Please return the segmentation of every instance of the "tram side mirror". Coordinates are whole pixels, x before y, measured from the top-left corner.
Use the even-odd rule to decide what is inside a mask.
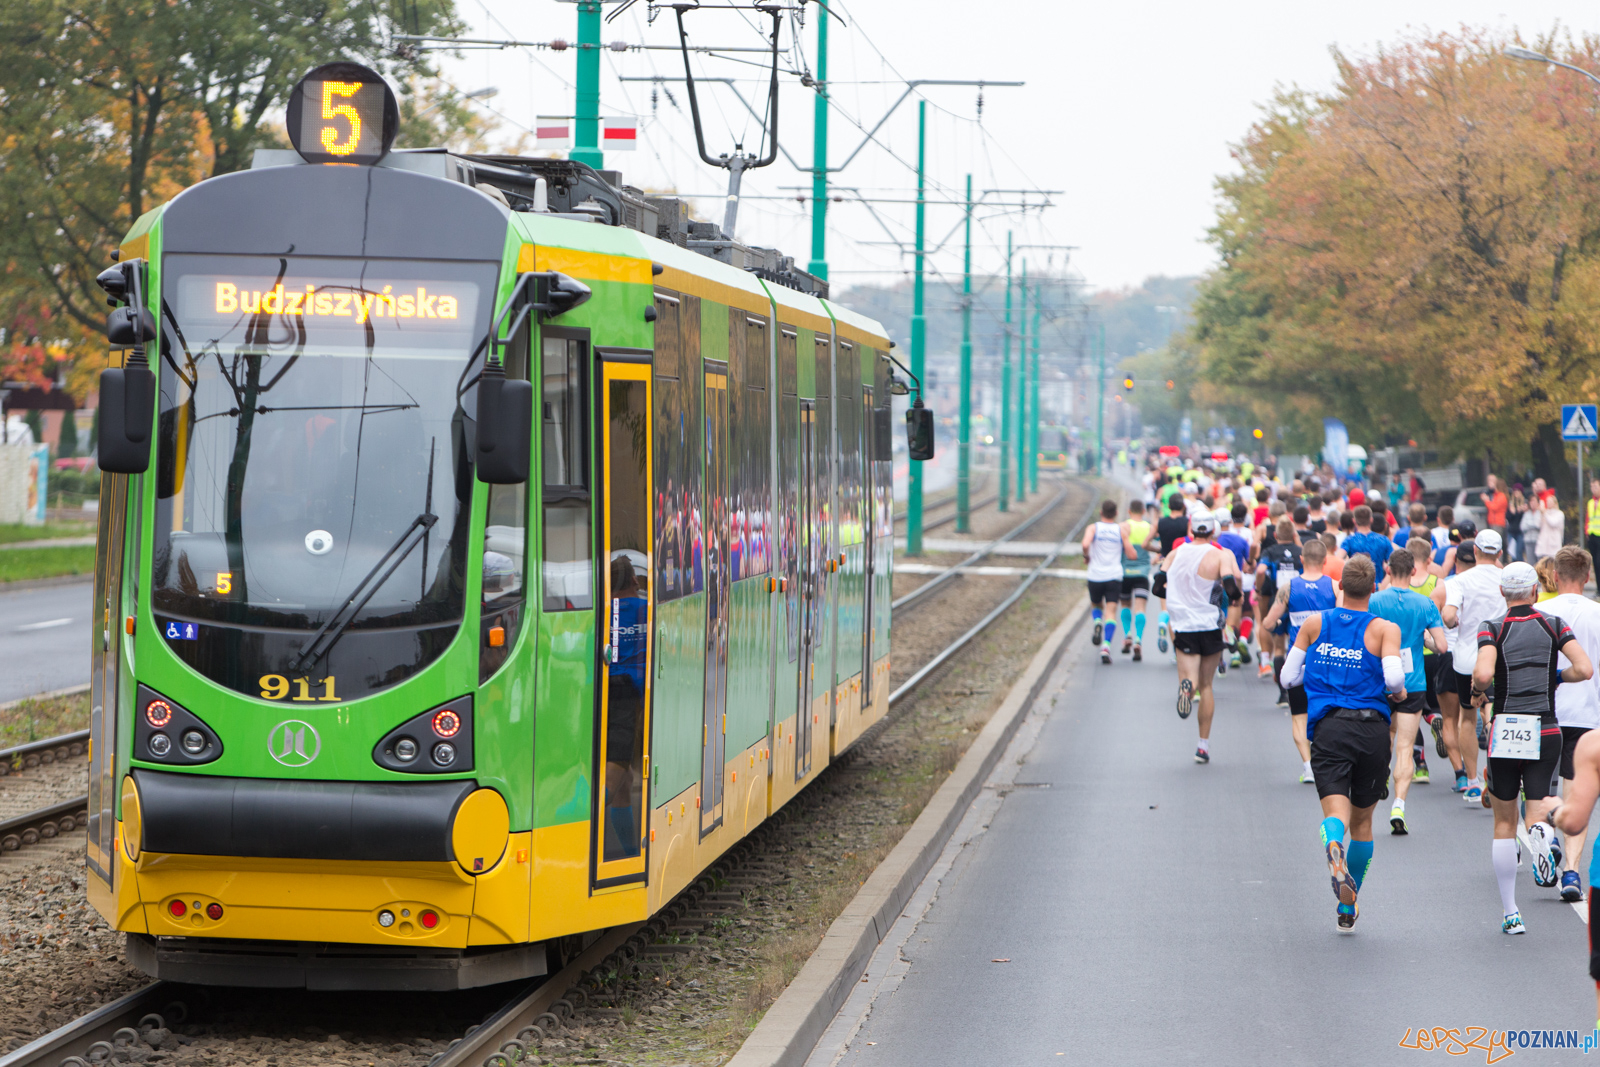
[[[101,374],[99,399],[100,423],[97,447],[99,467],[103,472],[129,474],[143,473],[148,469],[156,385],[155,376],[147,365],[105,369]]]
[[[124,306],[111,311],[107,318],[106,333],[111,348],[129,348],[141,343],[155,340],[157,336],[155,319],[147,309]],[[143,330],[142,338],[139,334],[141,325]]]
[[[500,364],[490,364],[477,385],[476,466],[479,479],[489,484],[520,484],[528,479],[530,464],[533,387],[530,381],[506,378]]]
[[[888,380],[888,392],[893,395],[900,396],[904,396],[910,393],[909,385],[902,379],[891,374]]]
[[[561,315],[588,301],[592,294],[591,289],[581,281],[559,272],[544,272],[536,276],[534,286],[534,304],[552,317]]]
[[[909,458],[913,461],[927,461],[934,458],[935,452],[934,419],[932,410],[923,406],[920,397],[906,413],[906,427]]]

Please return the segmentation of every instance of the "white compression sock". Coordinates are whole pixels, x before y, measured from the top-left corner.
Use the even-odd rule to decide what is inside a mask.
[[[1509,915],[1517,911],[1515,899],[1515,887],[1517,864],[1517,843],[1515,839],[1495,839],[1492,843],[1492,860],[1503,906],[1503,913]]]

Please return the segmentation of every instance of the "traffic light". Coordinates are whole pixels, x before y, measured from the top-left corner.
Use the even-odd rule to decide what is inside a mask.
[[[1165,386],[1167,390],[1171,391],[1175,389],[1175,383],[1173,379],[1169,379],[1165,381]]]
[[[1134,379],[1130,377],[1125,377],[1123,380],[1123,386],[1125,390],[1130,391],[1134,390]]]
[[[1264,431],[1260,428],[1253,429],[1253,437],[1258,440],[1265,438],[1264,437]]]

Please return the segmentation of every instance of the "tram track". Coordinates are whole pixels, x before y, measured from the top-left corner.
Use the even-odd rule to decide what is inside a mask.
[[[417,1031],[409,1024],[388,1035],[412,1046],[412,1055],[398,1059],[376,1045],[348,1038],[339,1043],[340,1058],[355,1062],[427,1064],[436,1067],[511,1067],[556,1050],[556,1062],[604,1062],[576,1049],[613,1034],[623,1038],[658,1018],[656,1002],[678,1006],[695,999],[700,977],[726,966],[732,951],[719,940],[737,928],[755,925],[748,919],[793,892],[815,864],[798,864],[794,838],[813,839],[818,818],[831,814],[840,779],[859,774],[882,759],[883,735],[925,701],[909,700],[964,660],[959,653],[1007,617],[1090,518],[1097,496],[1090,490],[1088,508],[1056,542],[1053,550],[996,605],[925,662],[890,694],[891,712],[827,769],[819,780],[716,863],[649,922],[603,931],[552,976],[521,985],[508,997],[504,991],[470,991],[452,1013],[461,1020],[448,1047],[406,1036]],[[205,1063],[265,1061],[265,1055],[227,1058],[230,1052],[271,1042],[276,1062],[285,1066],[326,1062],[298,1051],[277,1055],[276,1038],[259,1035],[274,1028],[262,1016],[227,1007],[228,991],[206,991],[156,981],[1,1057],[0,1067],[76,1067],[99,1062],[143,1062],[159,1050],[174,1055],[191,1046],[207,1050]],[[1059,511],[1071,496],[1071,485],[1010,532],[1009,540]],[[330,996],[309,991],[266,991],[288,1005]],[[958,698],[986,689],[950,690]],[[854,766],[869,748],[874,752],[863,767]],[[573,1049],[574,1058],[561,1060],[562,1049]]]

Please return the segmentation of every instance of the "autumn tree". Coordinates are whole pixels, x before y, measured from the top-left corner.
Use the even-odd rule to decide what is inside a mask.
[[[1504,39],[1467,32],[1409,39],[1366,59],[1337,55],[1339,78],[1334,91],[1318,99],[1297,92],[1279,95],[1236,151],[1241,172],[1219,182],[1223,204],[1212,237],[1223,262],[1200,289],[1194,335],[1202,354],[1201,398],[1233,399],[1272,411],[1298,428],[1302,445],[1317,437],[1323,415],[1343,417],[1359,440],[1380,441],[1426,436],[1444,446],[1526,460],[1569,483],[1556,425],[1559,402],[1593,394],[1600,369],[1600,122],[1591,85],[1575,76],[1506,60]],[[1573,46],[1543,40],[1539,46],[1579,65],[1598,68],[1595,40]]]

